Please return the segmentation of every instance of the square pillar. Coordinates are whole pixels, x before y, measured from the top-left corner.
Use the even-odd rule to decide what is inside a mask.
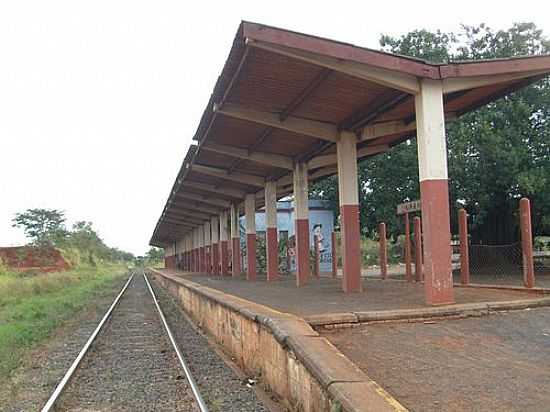
[[[279,264],[278,259],[278,246],[277,213],[277,205],[276,182],[272,181],[267,181],[265,188],[265,211],[266,233],[266,254],[267,276],[267,281],[272,281],[278,279],[278,268]]]
[[[257,269],[256,266],[256,236],[255,213],[255,194],[247,194],[245,200],[245,214],[246,236],[247,264],[247,280],[256,280]]]
[[[341,248],[343,279],[342,284],[343,291],[347,293],[362,291],[361,270],[360,232],[358,189],[357,158],[357,150],[356,148],[357,138],[355,134],[348,132],[341,132],[338,137],[337,144],[338,180],[339,190],[339,198],[341,225]]]
[[[296,250],[295,254],[296,258],[296,285],[299,287],[307,283],[309,276],[310,269],[309,252],[310,247],[309,232],[309,215],[308,192],[308,171],[306,162],[295,163],[293,175],[294,207],[295,231],[295,236]]]
[[[212,266],[210,263],[211,254],[212,252],[210,230],[210,222],[205,222],[203,226],[205,243],[204,247],[205,253],[205,272],[209,274],[212,272]]]
[[[218,235],[219,226],[218,217],[213,217],[211,218],[212,250],[212,261],[211,259],[212,267],[212,272],[215,276],[219,274],[219,233]]]
[[[433,305],[449,304],[454,302],[453,283],[451,261],[451,246],[448,185],[447,157],[442,82],[437,80],[424,79],[420,80],[420,91],[415,97],[415,103],[417,130],[417,141],[422,217],[422,228],[424,240],[425,294],[426,304]]]
[[[222,276],[227,276],[229,268],[228,253],[228,215],[227,211],[221,212],[219,217],[220,229],[220,267]]]
[[[236,204],[231,204],[230,215],[231,242],[232,260],[232,276],[239,276],[242,270],[240,260],[240,233],[239,214],[239,210]]]
[[[198,230],[199,246],[199,272],[204,273],[206,270],[206,263],[205,242],[204,235],[205,235],[204,231],[203,226],[199,226]]]
[[[193,229],[192,237],[193,239],[192,260],[192,271],[194,272],[198,272],[198,239],[197,230]]]

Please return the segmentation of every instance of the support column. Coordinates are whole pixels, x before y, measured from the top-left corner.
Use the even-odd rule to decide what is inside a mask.
[[[379,225],[379,261],[381,272],[381,279],[387,279],[388,275],[387,268],[387,240],[386,225],[383,221]]]
[[[219,227],[218,217],[212,217],[211,220],[212,245],[212,273],[215,275],[219,275],[220,271],[219,266],[219,237],[218,233]]]
[[[255,194],[247,194],[245,200],[245,209],[246,231],[246,240],[247,262],[247,280],[256,280],[256,236],[255,213]]]
[[[414,219],[414,228],[415,250],[415,279],[417,283],[423,280],[423,273],[422,242],[421,218],[417,216]]]
[[[454,302],[451,256],[451,247],[447,161],[447,156],[443,102],[442,82],[438,80],[422,79],[420,83],[420,91],[415,97],[415,104],[417,128],[417,142],[422,214],[422,226],[424,237],[425,289],[425,300],[427,304],[434,305],[450,304]]]
[[[526,198],[522,198],[520,201],[520,220],[521,240],[522,248],[523,270],[523,276],[524,286],[527,288],[533,288],[535,285],[534,264],[533,257],[533,248],[532,235],[531,220],[530,201]]]
[[[212,251],[210,231],[210,222],[205,222],[204,226],[203,227],[204,231],[205,245],[205,272],[208,274],[212,273],[211,257]]]
[[[203,226],[199,226],[199,232],[198,230],[199,238],[199,271],[203,274],[206,270],[206,262],[205,243]]]
[[[192,237],[193,241],[192,258],[192,271],[194,272],[198,272],[198,239],[197,230],[193,228]]]
[[[362,291],[361,272],[360,247],[360,233],[357,166],[356,136],[353,133],[343,132],[338,136],[337,147],[339,196],[341,222],[341,248],[343,272],[343,279],[342,286],[345,293]]]
[[[405,268],[406,272],[405,274],[405,278],[408,282],[412,282],[412,259],[411,246],[410,225],[410,221],[409,214],[407,211],[404,215],[405,237],[405,242],[404,246],[405,252]]]
[[[235,277],[240,275],[242,270],[240,262],[240,235],[239,212],[238,208],[235,204],[231,204],[230,214],[231,234],[231,240],[232,262],[232,276]]]
[[[272,281],[278,279],[278,268],[279,264],[278,259],[278,247],[277,212],[276,182],[272,181],[267,181],[265,188],[265,205],[266,239],[266,254],[267,276],[267,281]]]
[[[331,256],[332,262],[332,277],[336,279],[337,273],[337,256],[336,249],[337,251],[336,244],[336,233],[332,230],[331,237],[331,248],[332,258]]]
[[[220,229],[220,262],[221,272],[220,272],[223,277],[228,275],[229,262],[228,257],[228,221],[227,211],[221,212],[219,217]]]
[[[310,269],[309,254],[310,245],[309,236],[309,215],[308,192],[308,173],[307,164],[302,162],[295,165],[293,176],[294,208],[296,251],[296,284],[299,287],[307,283],[309,276]]]
[[[460,209],[458,213],[459,223],[460,252],[460,259],[461,267],[460,272],[461,280],[461,284],[466,285],[470,284],[470,276],[469,253],[468,228],[467,227],[467,213],[465,209]]]

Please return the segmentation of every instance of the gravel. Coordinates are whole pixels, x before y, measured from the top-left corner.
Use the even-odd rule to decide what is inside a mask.
[[[238,376],[220,357],[209,345],[208,340],[190,324],[179,305],[172,296],[152,281],[152,286],[172,332],[198,386],[201,393],[211,412],[224,411],[246,412],[265,411],[269,410],[257,396],[253,388],[246,386],[247,382]]]
[[[56,410],[72,411],[199,411],[198,406],[193,397],[190,387],[167,336],[143,276],[139,274],[134,277],[111,317],[102,330],[63,394]]]

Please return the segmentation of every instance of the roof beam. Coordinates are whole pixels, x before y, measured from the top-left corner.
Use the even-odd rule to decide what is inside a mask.
[[[200,205],[199,202],[195,201],[186,200],[184,201],[173,201],[169,203],[171,208],[178,210],[183,210],[198,211],[215,215],[219,214],[223,207],[217,207],[204,205]]]
[[[265,179],[261,177],[237,172],[233,172],[231,173],[225,169],[216,168],[202,165],[193,164],[190,166],[192,171],[197,173],[219,178],[221,179],[233,181],[243,184],[254,186],[262,188],[265,186]]]
[[[174,216],[191,217],[195,217],[201,219],[210,219],[212,216],[218,214],[216,213],[206,212],[194,210],[190,210],[179,207],[177,208],[168,210],[167,213]]]
[[[202,183],[198,182],[184,181],[181,186],[204,191],[204,192],[208,192],[214,195],[224,195],[236,199],[244,199],[246,195],[246,192],[236,189],[229,188],[225,187],[220,187],[217,185]]]
[[[330,153],[332,154],[320,155],[315,157],[311,159],[308,163],[308,169],[313,169],[321,167],[336,165],[337,163],[337,153]],[[384,152],[389,150],[389,145],[373,145],[363,147],[357,150],[357,158],[359,158]]]
[[[367,64],[320,55],[315,53],[251,39],[247,39],[247,45],[290,57],[352,76],[358,78],[380,84],[412,94],[418,93],[420,89],[418,80],[415,76],[395,71],[367,65]]]
[[[329,141],[336,142],[338,131],[336,125],[312,120],[298,118],[289,116],[282,122],[278,114],[259,111],[232,104],[226,104],[222,106],[214,105],[214,111],[227,116],[289,131],[298,134]]]
[[[175,195],[176,198],[194,200],[194,201],[219,207],[223,209],[229,208],[231,204],[229,201],[218,198],[193,193],[189,193],[183,192],[184,193],[176,192]]]
[[[527,78],[544,74],[549,72],[548,70],[542,71],[533,71],[510,74],[490,75],[466,77],[455,77],[443,79],[443,92],[444,94],[492,85],[517,80],[521,80]]]
[[[377,139],[377,138],[389,135],[412,131],[416,130],[416,122],[407,123],[403,121],[390,121],[386,122],[370,125],[372,126],[367,126],[362,129],[361,135],[359,140],[362,141]]]
[[[386,100],[376,107],[372,107],[372,103],[368,105],[360,111],[354,114],[341,123],[341,129],[356,130],[367,125],[383,114],[393,109],[397,106],[403,103],[412,96],[410,94],[402,93],[396,96],[394,91],[391,98]]]
[[[232,146],[213,143],[208,143],[208,144],[200,146],[202,150],[205,150],[223,154],[238,158],[252,161],[283,169],[293,170],[293,162],[292,158],[285,156],[263,152],[252,151],[245,149],[239,148]]]
[[[192,214],[179,212],[178,213],[171,211],[166,213],[164,216],[170,219],[193,223],[196,224],[200,224],[207,220],[211,218],[211,215],[207,214],[208,215]]]

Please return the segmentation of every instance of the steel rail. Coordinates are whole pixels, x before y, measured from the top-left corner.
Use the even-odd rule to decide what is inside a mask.
[[[92,334],[87,341],[70,367],[67,371],[42,409],[41,412],[47,412],[51,411],[57,401],[65,388],[70,379],[78,367],[80,363],[104,325],[111,315],[117,304],[129,285],[134,276],[133,272],[113,302]]]
[[[202,412],[208,412],[208,409],[198,389],[196,382],[192,376],[190,370],[187,365],[180,351],[166,320],[163,312],[159,304],[155,294],[144,271],[143,276],[150,292],[159,314],[161,320],[163,324],[181,365],[184,371],[186,377],[189,383],[193,393],[201,411]]]

